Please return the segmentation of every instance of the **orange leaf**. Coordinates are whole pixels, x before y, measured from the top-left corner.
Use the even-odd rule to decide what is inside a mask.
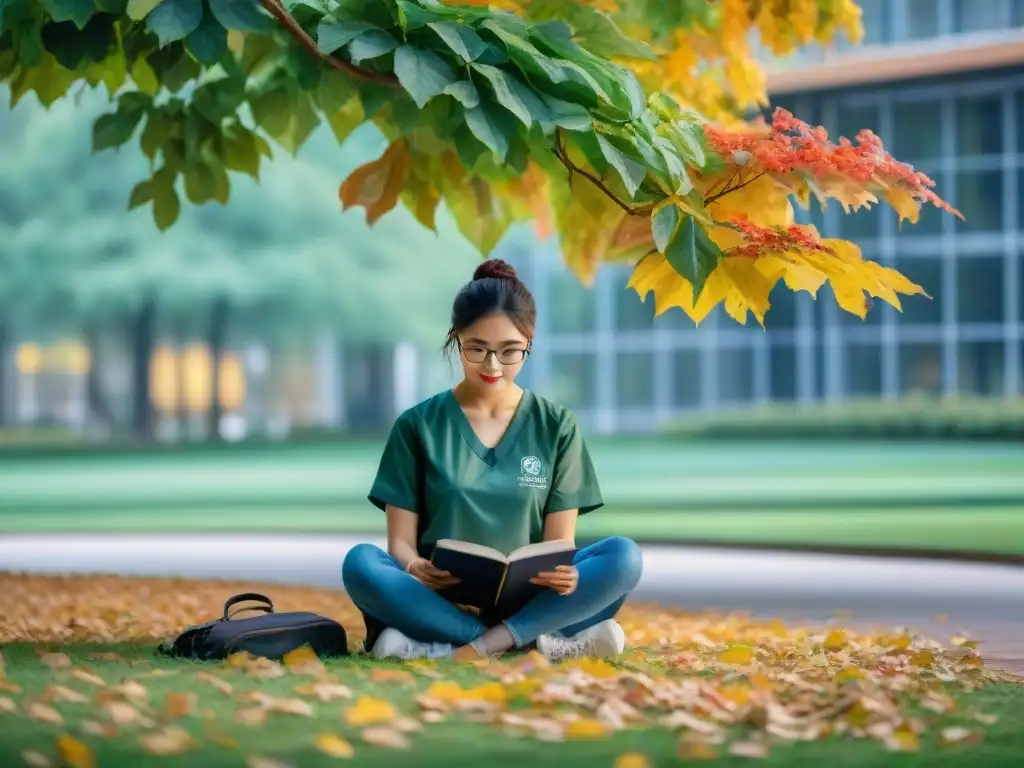
[[[94,768],[96,761],[92,750],[85,744],[69,735],[65,734],[59,737],[57,741],[57,749],[65,765],[69,768]]]
[[[398,717],[398,712],[392,703],[385,699],[363,696],[358,699],[356,703],[345,711],[345,721],[352,726],[359,726],[389,722]]]
[[[339,189],[339,197],[344,211],[353,206],[364,206],[367,211],[367,222],[372,225],[382,216],[396,206],[411,163],[411,149],[406,139],[400,138],[393,142],[380,158],[365,164],[354,170],[342,183]]]

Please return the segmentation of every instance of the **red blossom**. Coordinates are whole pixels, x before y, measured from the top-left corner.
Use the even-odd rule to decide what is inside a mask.
[[[898,187],[905,188],[918,198],[955,215],[961,214],[930,190],[936,183],[925,174],[915,170],[911,165],[898,161],[887,152],[878,136],[868,129],[861,130],[856,137],[856,144],[842,136],[837,144],[830,142],[826,130],[820,126],[811,126],[784,109],[776,108],[770,125],[759,119],[752,127],[737,131],[708,123],[703,126],[710,146],[728,160],[740,152],[749,155],[748,163],[757,163],[774,176],[803,175],[826,187],[849,181],[872,192]]]
[[[727,223],[743,235],[746,241],[744,245],[729,249],[728,255],[752,258],[768,253],[780,253],[795,250],[816,251],[830,254],[831,250],[818,239],[814,230],[808,227],[793,225],[786,227],[769,227],[758,225],[744,218],[736,218]]]

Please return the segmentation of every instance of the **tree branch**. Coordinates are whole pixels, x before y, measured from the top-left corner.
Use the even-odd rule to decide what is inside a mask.
[[[259,4],[309,53],[321,62],[358,80],[379,85],[398,87],[398,80],[394,75],[364,69],[333,55],[326,54],[320,50],[315,42],[277,0],[258,0]]]
[[[762,171],[735,186],[726,188],[722,191],[707,198],[706,204],[710,204],[730,193],[736,191],[766,175],[768,171]]]
[[[554,150],[556,156],[568,170],[570,175],[570,184],[573,174],[579,174],[591,182],[617,205],[629,215],[642,216],[650,213],[650,207],[633,208],[619,198],[597,177],[576,165],[569,159],[562,146],[561,139],[561,131],[556,134]]]

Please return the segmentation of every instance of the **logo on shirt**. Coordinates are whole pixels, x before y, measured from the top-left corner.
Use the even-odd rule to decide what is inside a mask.
[[[541,474],[543,470],[543,465],[540,459],[535,456],[524,456],[521,460],[521,475],[519,478],[519,483],[520,487],[534,488],[542,489],[547,488],[548,482],[547,477]]]

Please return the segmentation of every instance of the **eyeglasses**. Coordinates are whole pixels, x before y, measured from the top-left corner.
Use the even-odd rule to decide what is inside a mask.
[[[460,341],[459,346],[467,361],[475,364],[479,364],[485,362],[489,355],[494,354],[498,362],[503,366],[515,365],[523,361],[529,352],[529,349],[517,348],[508,348],[500,351],[492,350],[480,347],[463,347]]]

